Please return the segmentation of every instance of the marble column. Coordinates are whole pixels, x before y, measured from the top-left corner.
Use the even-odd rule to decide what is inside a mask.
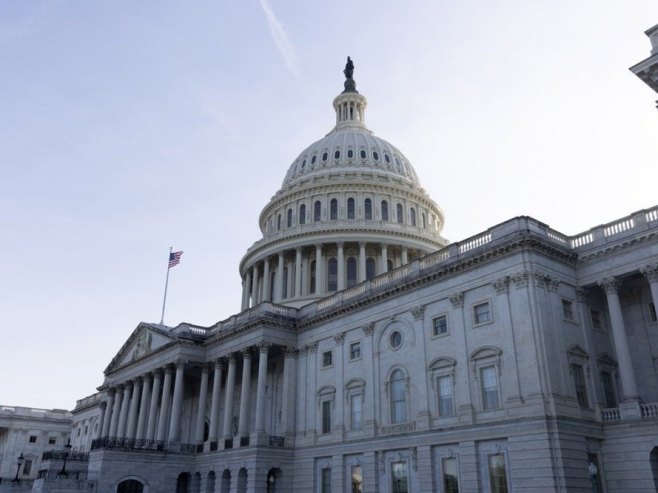
[[[322,244],[316,244],[316,261],[315,284],[315,294],[320,295],[324,294],[325,290],[325,281],[323,277],[323,271],[324,273],[323,265]]]
[[[270,277],[270,271],[269,258],[265,258],[264,262],[263,277],[263,301],[267,302],[271,301],[270,284],[271,284]]]
[[[114,403],[115,393],[115,389],[111,388],[106,392],[108,396],[105,417],[102,428],[101,435],[103,437],[109,436],[110,430],[110,425],[112,420],[113,414]]]
[[[251,401],[251,353],[249,348],[244,350],[243,351],[243,366],[241,390],[238,433],[241,438],[249,434],[249,422],[250,418],[249,414]]]
[[[242,310],[248,309],[250,305],[250,300],[251,278],[251,272],[249,269],[246,273],[245,279],[243,285],[243,292],[244,296],[243,297]]]
[[[185,363],[179,360],[176,364],[176,370],[172,403],[172,409],[169,430],[168,441],[178,442],[180,438],[180,420],[182,409],[184,390],[184,373]]]
[[[358,283],[362,282],[366,280],[366,242],[359,242],[359,256]]]
[[[638,393],[632,363],[632,359],[630,353],[618,293],[618,281],[614,278],[606,278],[599,283],[604,290],[607,298],[609,312],[615,349],[619,366],[619,372],[622,385],[622,391],[624,400],[638,400]]]
[[[159,420],[156,439],[163,442],[166,438],[167,424],[167,419],[169,414],[170,402],[171,378],[173,369],[169,365],[164,368],[164,378]]]
[[[284,278],[283,274],[284,268],[284,255],[282,251],[278,255],[278,265],[277,270],[275,274],[275,288],[274,301],[279,303],[282,299],[283,293],[283,286]]]
[[[265,411],[267,372],[268,356],[269,344],[261,343],[259,347],[259,363],[258,370],[257,391],[256,406],[255,429],[256,433],[265,433]]]
[[[149,373],[142,377],[142,382],[141,400],[139,408],[139,412],[137,422],[137,429],[135,437],[136,439],[141,440],[145,438],[147,418],[150,410],[148,408],[148,402],[151,392],[151,385],[152,375]]]
[[[285,350],[282,394],[282,399],[281,434],[285,437],[290,437],[294,435],[294,427],[295,405],[296,400],[295,391],[295,378],[296,376],[295,367],[297,351],[293,348],[287,347]]]
[[[295,296],[299,298],[302,296],[302,248],[297,246],[296,250],[295,265]]]
[[[256,306],[260,302],[259,289],[259,275],[258,264],[255,264],[253,268],[252,281],[252,306]]]
[[[382,244],[381,247],[381,272],[384,273],[388,272],[388,267],[387,248],[387,244]]]
[[[127,429],[126,434],[126,438],[130,439],[134,439],[136,430],[137,420],[137,415],[140,402],[141,388],[141,380],[137,378],[133,380],[133,386],[132,395],[130,403],[129,414]]]
[[[653,305],[658,315],[658,264],[653,265],[648,265],[643,269],[641,271],[649,283],[651,292]]]
[[[232,437],[232,431],[231,429],[233,413],[233,399],[235,382],[236,372],[236,359],[234,353],[229,356],[227,379],[226,383],[225,396],[224,421],[223,426],[223,436],[226,440]]]
[[[206,405],[208,385],[208,365],[205,364],[202,366],[201,377],[198,410],[197,414],[195,439],[197,444],[203,443],[205,423]]]
[[[340,291],[345,289],[345,270],[344,247],[344,242],[338,242],[337,245],[337,290]]]
[[[98,431],[93,438],[98,438],[103,436],[103,429],[105,425],[107,409],[107,402],[104,401],[99,404],[99,408],[100,412],[98,423]]]
[[[128,416],[130,397],[131,386],[130,383],[125,383],[123,390],[123,396],[122,400],[120,413],[119,418],[119,422],[117,432],[117,437],[121,438],[125,438],[126,434],[126,428]]]
[[[219,410],[221,386],[222,370],[222,361],[217,360],[214,366],[213,385],[212,389],[210,422],[209,433],[209,442],[218,442],[219,416]]]
[[[403,247],[402,249],[401,256],[401,261],[402,265],[406,265],[408,262],[408,251],[407,247]]]
[[[113,437],[117,437],[118,425],[120,413],[120,409],[122,405],[123,395],[123,385],[119,385],[116,389],[116,395],[111,418],[111,423],[109,432],[109,436]]]
[[[153,387],[151,391],[151,396],[149,406],[149,411],[146,432],[146,439],[150,441],[154,440],[155,436],[157,413],[161,384],[162,374],[162,369],[156,369],[153,374]]]

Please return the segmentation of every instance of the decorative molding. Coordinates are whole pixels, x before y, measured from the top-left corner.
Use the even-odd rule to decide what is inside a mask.
[[[586,302],[587,296],[589,294],[589,290],[585,288],[579,287],[578,286],[575,290],[577,301],[582,302],[582,303]]]
[[[615,277],[608,277],[603,279],[598,282],[599,286],[603,289],[606,294],[618,294],[618,282]]]
[[[251,358],[252,354],[252,349],[251,347],[247,347],[242,349],[241,348],[240,352],[242,355],[243,359]]]
[[[658,264],[650,264],[641,269],[640,270],[649,283],[658,283]]]
[[[339,333],[334,336],[334,340],[337,345],[342,345],[344,341],[345,336],[345,332],[344,331]]]
[[[362,327],[362,329],[365,335],[368,336],[372,335],[374,330],[375,325],[374,323],[370,323],[366,325]]]
[[[411,312],[413,316],[415,321],[422,320],[423,316],[425,311],[425,307],[424,305],[420,305],[411,309]]]
[[[272,345],[271,343],[265,341],[261,341],[255,346],[258,348],[259,352],[268,352]]]
[[[307,350],[311,353],[315,353],[317,352],[318,344],[319,344],[316,340],[316,342],[311,343],[306,346]]]
[[[458,308],[463,307],[464,301],[464,294],[463,292],[459,292],[449,296],[450,301],[452,304],[453,308]]]
[[[286,346],[285,345],[284,350],[285,357],[295,357],[299,354],[299,350],[297,349],[293,346]]]
[[[516,289],[520,289],[528,286],[530,274],[527,270],[519,272],[510,275],[510,279],[514,284]]]
[[[509,276],[505,276],[499,279],[498,279],[492,283],[498,295],[504,294],[508,292],[509,284]]]

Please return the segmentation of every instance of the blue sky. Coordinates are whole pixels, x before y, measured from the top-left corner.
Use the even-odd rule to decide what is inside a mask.
[[[171,272],[166,322],[173,326],[183,320],[207,326],[240,310],[239,259],[259,235],[257,216],[280,185],[288,166],[307,145],[329,132],[335,119],[330,102],[342,89],[345,56],[354,58],[357,87],[368,99],[367,125],[379,136],[391,141],[411,160],[425,188],[446,213],[445,237],[458,241],[515,215],[530,215],[569,235],[658,203],[656,158],[658,154],[656,95],[627,69],[649,55],[650,42],[643,32],[658,22],[658,5],[654,0],[614,1],[610,0],[550,1],[389,2],[363,1],[301,2],[269,0],[93,2],[0,0],[0,199],[1,263],[0,268],[0,404],[69,408],[102,383],[102,371],[139,321],[159,321],[169,246],[185,251],[180,265]]]

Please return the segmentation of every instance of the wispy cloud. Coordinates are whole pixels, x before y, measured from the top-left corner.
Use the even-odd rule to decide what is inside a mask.
[[[276,17],[268,1],[269,0],[259,0],[260,5],[264,13],[268,23],[273,40],[278,50],[282,55],[287,66],[292,73],[297,77],[299,76],[299,70],[297,56],[294,47],[287,34],[283,26]]]

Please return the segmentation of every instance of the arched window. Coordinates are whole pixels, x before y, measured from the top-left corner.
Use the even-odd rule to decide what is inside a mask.
[[[353,149],[352,151],[351,149],[347,151],[347,156],[349,159],[353,158]]]
[[[340,151],[338,150],[336,150],[334,154],[334,159],[339,159],[340,157]]]
[[[372,219],[372,202],[370,198],[366,198],[364,201],[364,217],[367,221]]]
[[[237,486],[237,492],[240,493],[247,493],[248,474],[246,469],[242,467],[239,471],[238,475]]]
[[[338,210],[338,203],[337,199],[333,198],[335,199],[331,199],[330,204],[330,220],[337,220]]]
[[[396,369],[391,375],[390,380],[390,401],[391,423],[393,424],[407,422],[406,384],[405,374],[400,369]]]
[[[288,296],[288,268],[284,267],[283,271],[282,292],[282,298],[287,298]]]
[[[383,221],[387,221],[389,220],[389,216],[388,203],[385,199],[381,203],[381,209],[382,219]]]
[[[376,263],[374,258],[370,257],[369,256],[366,260],[366,280],[370,280],[374,278],[376,274]]]
[[[348,198],[347,205],[347,219],[355,219],[355,202],[354,198]]]
[[[360,154],[361,159],[366,159],[366,151],[361,149]]]
[[[411,208],[410,211],[410,216],[411,224],[412,226],[416,226],[416,212],[414,208]]]
[[[355,257],[347,257],[347,288],[354,286],[357,282],[357,261]]]
[[[178,479],[177,477],[176,493],[188,493],[189,489],[190,477],[190,473],[184,472],[179,474]]]
[[[287,226],[288,228],[292,227],[293,216],[293,212],[291,208],[289,208],[287,212]]]
[[[210,471],[207,475],[206,486],[206,493],[214,493],[215,491],[215,487],[216,477],[214,472]]]
[[[129,479],[121,482],[117,485],[117,493],[143,493],[143,485],[140,481],[133,479]]]
[[[193,477],[192,479],[191,486],[190,490],[191,489],[192,493],[201,493],[201,474],[198,472],[196,472]]]
[[[305,204],[303,204],[300,206],[299,215],[299,224],[305,224],[306,216],[306,208]]]
[[[269,290],[271,300],[274,295],[275,289],[275,284],[276,274],[273,270],[270,274],[270,292]]]
[[[321,220],[321,202],[319,201],[315,201],[314,206],[314,221],[316,221],[316,222]]]
[[[328,263],[327,290],[330,292],[337,290],[337,260],[334,256],[328,260]]]
[[[310,264],[310,273],[309,271],[310,279],[310,287],[309,292],[311,293],[315,293],[316,291],[316,262],[314,259]]]
[[[401,204],[397,204],[396,206],[396,210],[397,222],[399,223],[403,223],[404,221],[403,212],[403,208]]]
[[[394,269],[393,259],[387,259],[387,271],[390,271]]]
[[[231,475],[230,471],[227,469],[223,472],[222,476],[221,487],[221,493],[230,493],[231,481]]]

